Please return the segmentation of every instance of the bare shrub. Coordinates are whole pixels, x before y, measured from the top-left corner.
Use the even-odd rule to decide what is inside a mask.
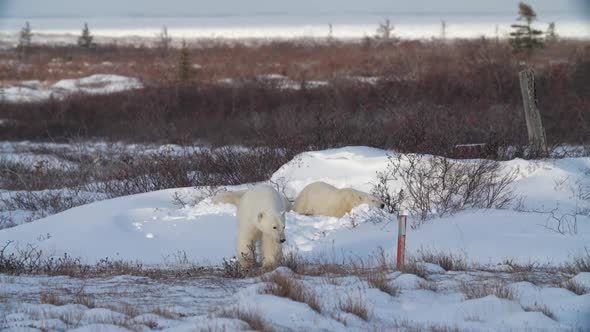
[[[305,303],[313,310],[319,313],[322,312],[318,297],[313,289],[307,288],[301,283],[284,274],[276,272],[262,278],[267,284],[260,291],[265,294],[269,294],[290,299],[297,302]]]
[[[22,210],[32,212],[26,221],[30,221],[42,218],[82,205],[87,204],[95,200],[92,196],[82,194],[77,190],[69,190],[64,190],[25,191],[17,191],[2,195],[0,195],[0,208],[7,211],[15,211]]]
[[[223,258],[222,264],[223,276],[230,278],[239,278],[239,279],[247,277],[247,272],[242,266],[237,259],[227,259]]]
[[[345,301],[340,300],[339,305],[340,310],[356,316],[365,321],[369,320],[369,312],[366,303],[359,292],[358,296],[352,296],[351,294],[347,294]]]
[[[509,187],[515,178],[516,172],[512,171],[503,173],[503,169],[499,162],[487,160],[455,161],[440,156],[406,155],[399,154],[390,157],[387,169],[382,176],[390,180],[401,180],[404,197],[403,204],[422,222],[434,216],[441,217],[468,208],[506,208],[515,197]]]
[[[404,194],[402,188],[397,194],[393,194],[393,191],[390,187],[389,183],[389,179],[386,172],[377,172],[377,183],[373,184],[373,186],[371,190],[371,194],[378,198],[385,206],[386,211],[390,213],[396,213],[400,212],[402,202],[404,201]]]

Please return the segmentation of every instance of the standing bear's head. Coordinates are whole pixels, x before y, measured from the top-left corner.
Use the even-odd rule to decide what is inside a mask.
[[[381,200],[374,196],[364,192],[349,188],[339,189],[340,193],[341,191],[341,196],[348,205],[348,211],[352,210],[353,208],[363,204],[366,204],[372,207],[383,209],[385,205]]]
[[[286,242],[285,233],[285,211],[279,213],[275,212],[267,212],[263,211],[258,214],[256,227],[264,234],[271,236],[274,239],[281,243]]]

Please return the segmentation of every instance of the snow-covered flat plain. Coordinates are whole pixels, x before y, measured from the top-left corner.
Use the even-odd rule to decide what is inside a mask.
[[[292,276],[299,282],[316,293],[322,310],[317,313],[306,304],[263,293],[265,282],[258,278],[230,279],[210,276],[156,280],[140,277],[121,276],[87,279],[35,276],[0,276],[0,326],[57,329],[100,330],[166,328],[173,330],[235,330],[248,328],[243,321],[228,316],[227,312],[236,309],[259,312],[266,322],[279,331],[399,330],[426,330],[436,328],[467,330],[538,330],[557,331],[584,330],[590,328],[590,294],[586,291],[575,293],[563,285],[572,278],[581,289],[590,288],[590,274],[540,269],[514,274],[513,264],[556,267],[588,254],[590,239],[590,218],[582,213],[575,213],[575,221],[566,216],[589,206],[587,201],[580,201],[571,189],[589,179],[590,157],[527,161],[518,159],[501,163],[505,172],[514,171],[517,177],[510,187],[519,198],[518,204],[505,209],[472,209],[429,221],[417,227],[408,229],[407,242],[408,256],[416,257],[425,252],[452,254],[467,261],[469,271],[446,271],[437,265],[424,263],[425,275],[388,271],[385,281],[399,291],[394,296],[371,287],[363,277],[351,275]],[[149,266],[171,268],[187,262],[201,266],[220,266],[223,260],[233,257],[236,232],[236,208],[231,205],[213,205],[200,188],[178,188],[107,200],[82,206],[36,221],[0,231],[0,243],[12,242],[7,251],[14,251],[32,244],[46,255],[79,257],[83,263],[93,264],[101,259],[138,261]],[[390,262],[396,254],[397,224],[393,215],[361,205],[344,217],[305,216],[287,212],[285,251],[312,262],[346,264],[372,261],[381,251]],[[349,147],[338,149],[303,153],[276,171],[269,181],[281,185],[291,200],[309,183],[317,181],[369,191],[376,180],[376,173],[385,170],[391,151],[363,147]],[[366,320],[349,313],[341,306],[351,298],[361,301],[369,312]],[[556,232],[556,219],[544,211],[553,211],[553,215],[576,223],[576,232]],[[40,294],[50,292],[67,305],[41,304]],[[72,299],[81,292],[94,301],[90,304]],[[174,195],[183,197],[187,204],[182,206],[173,203]],[[285,267],[275,273],[292,274]],[[486,290],[474,295],[473,287]],[[402,184],[392,181],[393,190]],[[121,308],[125,303],[135,309]]]

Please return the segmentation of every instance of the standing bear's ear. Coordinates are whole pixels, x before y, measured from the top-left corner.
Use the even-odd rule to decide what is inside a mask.
[[[261,211],[258,215],[258,222],[260,223],[262,220],[264,216],[264,213],[262,212]]]

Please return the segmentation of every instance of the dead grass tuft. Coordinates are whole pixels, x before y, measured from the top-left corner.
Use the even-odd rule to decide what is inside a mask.
[[[590,272],[590,252],[586,247],[585,253],[581,255],[576,256],[569,262],[563,264],[560,268],[561,271],[571,274],[577,274],[581,272]]]
[[[370,273],[365,276],[365,280],[368,282],[369,287],[378,289],[392,296],[396,296],[399,295],[400,291],[399,287],[394,287],[396,286],[391,285],[385,273],[380,271],[375,271]]]
[[[261,279],[267,283],[261,290],[261,293],[274,295],[280,297],[287,298],[297,302],[305,303],[316,312],[321,313],[322,311],[318,298],[314,290],[310,288],[306,288],[302,283],[284,274],[277,272],[267,275]]]
[[[561,284],[561,287],[566,289],[576,294],[577,295],[582,295],[587,294],[590,290],[585,287],[579,283],[572,279],[566,281]]]
[[[499,298],[510,300],[514,300],[514,295],[510,289],[502,282],[498,280],[492,280],[494,281],[480,282],[462,282],[459,286],[459,288],[464,295],[467,300],[474,299],[482,298],[491,295],[493,295]]]
[[[451,253],[440,252],[436,252],[425,250],[418,250],[418,260],[438,265],[447,271],[463,271],[467,270],[468,266],[467,260],[465,256],[461,256],[455,255]]]
[[[419,260],[414,257],[408,257],[401,270],[404,273],[413,274],[420,277],[425,279],[428,278],[428,273],[424,267]]]
[[[50,304],[58,306],[64,305],[68,302],[59,296],[56,291],[52,290],[48,291],[43,291],[40,293],[40,297],[39,299],[41,304]]]
[[[348,294],[345,300],[339,302],[339,309],[347,313],[352,314],[356,316],[365,321],[368,321],[369,317],[369,312],[365,301],[359,291],[358,296],[353,296],[350,294]]]
[[[159,315],[158,316],[173,320],[177,319],[180,317],[179,316],[170,310],[168,309],[158,307],[150,312],[157,315]]]
[[[419,281],[417,285],[418,290],[419,289],[428,290],[433,292],[437,292],[438,290],[438,286],[436,282],[432,281],[425,280],[423,281]]]
[[[554,314],[549,307],[543,304],[537,304],[536,302],[531,306],[523,307],[523,310],[529,312],[540,312],[549,318],[555,320],[555,316]]]
[[[238,308],[234,309],[221,311],[218,315],[221,317],[238,319],[247,323],[249,327],[253,330],[263,332],[275,332],[276,330],[262,318],[262,315],[258,312],[254,310],[249,310]]]

